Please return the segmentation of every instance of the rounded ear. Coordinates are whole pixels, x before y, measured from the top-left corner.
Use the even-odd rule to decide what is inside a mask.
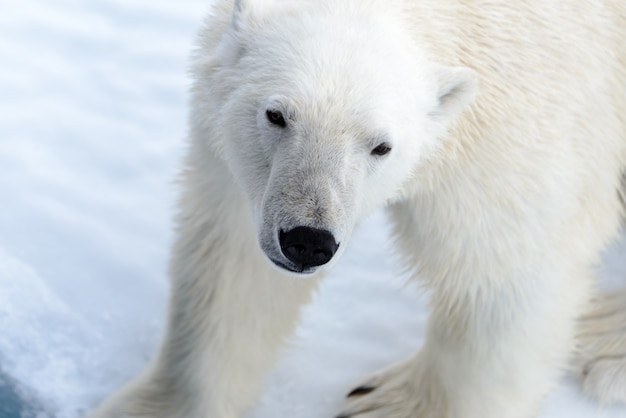
[[[273,8],[274,0],[236,0],[234,1],[231,25],[235,31],[240,31],[248,27],[252,24],[263,20],[263,19]]]
[[[223,34],[215,53],[214,57],[214,62],[224,65],[231,65],[238,61],[243,51],[242,39],[242,35],[251,25],[263,4],[267,4],[268,0],[234,0],[231,17],[230,25]]]
[[[235,0],[234,3],[232,15],[232,19],[231,24],[233,29],[237,31],[241,30],[242,24],[246,19],[249,14],[251,0]]]
[[[432,114],[447,119],[455,116],[469,106],[475,98],[478,90],[478,77],[474,70],[466,67],[456,67],[440,66],[435,70],[437,82],[437,107]]]
[[[276,11],[276,0],[235,0],[233,4],[231,23],[223,35],[215,55],[216,62],[228,65],[232,64],[240,58],[243,51],[244,45],[245,34],[249,32],[253,32],[255,27],[263,23],[272,13]]]

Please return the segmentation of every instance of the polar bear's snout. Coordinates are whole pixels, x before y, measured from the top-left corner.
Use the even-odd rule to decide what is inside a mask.
[[[301,226],[286,232],[281,230],[279,234],[279,239],[281,250],[284,256],[294,264],[298,271],[302,272],[311,268],[320,266],[329,262],[337,250],[339,246],[334,237],[329,231],[309,227]]]
[[[350,167],[328,163],[333,161],[334,144],[315,144],[319,148],[313,150],[310,143],[293,141],[283,145],[281,160],[273,165],[257,214],[258,242],[266,258],[282,270],[302,276],[311,275],[321,268],[327,269],[339,256],[357,217],[354,209],[357,204],[357,198],[355,181],[343,180],[342,174],[350,171]],[[349,160],[339,150],[334,154],[340,156],[343,164]]]

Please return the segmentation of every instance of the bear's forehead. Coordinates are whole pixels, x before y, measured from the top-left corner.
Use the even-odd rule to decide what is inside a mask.
[[[378,12],[360,13],[356,16],[346,14],[335,8],[304,9],[284,15],[277,15],[258,27],[256,31],[249,33],[245,42],[261,53],[265,58],[269,55],[276,59],[309,64],[321,67],[362,64],[364,66],[394,60],[406,61],[411,55],[407,42],[398,42],[399,39],[407,38],[409,34],[396,19],[392,19]]]
[[[305,94],[313,93],[321,104],[327,105],[337,100],[337,95],[348,101],[368,102],[372,97],[379,102],[387,92],[394,95],[411,88],[414,81],[418,78],[423,66],[415,60],[415,55],[391,42],[392,34],[385,34],[384,30],[373,30],[362,22],[363,28],[348,24],[340,25],[332,29],[320,23],[305,22],[297,25],[292,33],[284,27],[264,31],[251,39],[249,63],[248,67],[255,69],[262,67],[260,71],[267,77],[273,77],[293,89],[303,89]]]

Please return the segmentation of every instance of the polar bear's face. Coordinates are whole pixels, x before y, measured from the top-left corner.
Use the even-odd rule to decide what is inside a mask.
[[[339,13],[301,10],[265,15],[244,1],[236,3],[233,25],[226,34],[218,51],[213,90],[220,108],[218,123],[224,138],[219,148],[242,188],[254,213],[260,246],[269,260],[281,269],[300,274],[314,273],[321,265],[329,266],[344,248],[355,225],[375,209],[404,196],[414,180],[414,173],[437,146],[449,120],[472,100],[475,84],[473,74],[469,69],[444,67],[428,62],[413,40],[394,23],[374,13],[349,18]]]

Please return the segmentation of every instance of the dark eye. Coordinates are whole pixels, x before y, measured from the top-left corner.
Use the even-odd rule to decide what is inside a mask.
[[[268,119],[271,124],[277,125],[281,127],[285,127],[286,123],[282,113],[281,111],[269,109],[266,112],[267,119]]]
[[[390,145],[386,143],[381,143],[372,150],[370,154],[378,156],[383,156],[389,153],[392,149]]]

